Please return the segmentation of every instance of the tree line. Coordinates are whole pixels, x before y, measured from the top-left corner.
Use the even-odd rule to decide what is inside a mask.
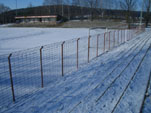
[[[91,20],[99,18],[104,18],[102,19],[111,18],[116,18],[125,19],[130,27],[130,25],[134,20],[135,17],[139,17],[140,15],[139,11],[135,10],[137,9],[141,9],[143,5],[143,11],[145,11],[145,13],[143,13],[143,16],[147,27],[150,20],[151,12],[150,14],[151,8],[151,0],[142,0],[142,3],[138,4],[138,0],[43,0],[43,6],[33,7],[34,6],[30,3],[28,6],[28,8],[18,9],[17,12],[18,12],[16,15],[16,10],[10,10],[10,8],[6,7],[7,6],[1,8],[1,4],[0,7],[0,22],[12,22],[16,20],[12,19],[16,16],[20,16],[39,15],[48,15],[57,14],[67,18],[68,19],[73,19],[77,18],[82,20],[83,19],[87,18]]]

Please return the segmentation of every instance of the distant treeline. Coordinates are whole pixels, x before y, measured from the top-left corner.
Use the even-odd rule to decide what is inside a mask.
[[[126,11],[122,10],[105,9],[85,7],[76,6],[66,5],[50,5],[48,6],[44,6],[32,7],[15,10],[13,10],[6,12],[0,14],[0,22],[1,24],[8,23],[14,23],[15,21],[15,16],[34,16],[51,15],[61,15],[65,20],[82,19],[80,20],[87,19],[91,19],[89,20],[98,19],[120,19],[124,20],[125,18]],[[131,16],[132,20],[138,20],[140,16],[140,12],[136,11],[132,11],[134,12],[131,12]]]

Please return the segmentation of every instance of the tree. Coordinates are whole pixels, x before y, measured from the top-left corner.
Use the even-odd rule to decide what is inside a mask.
[[[60,8],[56,5],[61,5],[63,1],[64,0],[44,0],[43,5],[48,7],[46,8],[48,9],[50,14],[51,10],[51,5],[54,5],[54,10],[55,12],[53,13],[57,14],[60,13],[61,15],[60,11],[61,13],[61,8]]]
[[[93,18],[93,7],[94,9],[96,5],[96,1],[94,0],[87,0],[87,4],[86,2],[87,5],[90,9],[90,19],[92,22]]]
[[[58,1],[60,0],[44,0],[43,5],[58,5]]]
[[[146,13],[145,18],[145,24],[147,28],[150,18],[150,14],[151,6],[151,0],[145,0],[145,4],[144,2],[145,6]]]
[[[30,2],[28,6],[26,7],[28,8],[32,8],[33,6],[31,2]]]
[[[126,20],[128,24],[128,28],[130,29],[131,17],[131,11],[133,11],[136,5],[136,0],[121,0],[120,3],[121,10],[122,9],[126,11]]]
[[[0,4],[0,13],[2,13],[10,10],[11,9],[3,4]]]
[[[86,1],[87,0],[72,0],[72,5],[75,6],[79,7],[80,10],[80,13],[79,12],[79,10],[75,10],[78,12],[76,14],[80,14],[80,17],[81,20],[83,20],[83,7]]]
[[[80,4],[80,0],[72,0],[72,5],[75,6],[79,6]]]
[[[67,16],[69,21],[71,16],[70,12],[71,14],[70,9],[71,1],[70,0],[66,0],[65,3],[67,6],[67,13],[68,11]]]
[[[11,9],[3,4],[0,4],[0,13],[2,16],[1,15],[2,21],[2,23],[5,23],[6,19],[5,17],[5,13],[3,12],[6,12],[10,10]]]

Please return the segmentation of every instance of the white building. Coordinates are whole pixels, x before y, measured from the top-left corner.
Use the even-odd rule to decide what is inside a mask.
[[[56,24],[57,22],[57,21],[61,20],[61,16],[55,15],[51,15],[47,16],[19,16],[15,17],[17,23],[39,23],[37,22],[42,23],[51,23]]]

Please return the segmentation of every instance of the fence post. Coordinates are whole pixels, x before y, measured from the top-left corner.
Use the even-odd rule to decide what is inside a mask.
[[[61,52],[62,64],[62,76],[64,76],[64,58],[62,57],[64,57],[63,53],[63,49],[65,41],[63,43],[62,41],[61,48]]]
[[[128,41],[128,30],[126,30],[126,41]]]
[[[131,38],[131,31],[130,29],[129,36],[129,41]]]
[[[130,40],[130,33],[131,31],[129,29],[128,36],[128,40]]]
[[[122,43],[122,29],[121,31],[121,45]]]
[[[125,42],[125,28],[124,30],[124,44]]]
[[[78,38],[77,41],[77,68],[78,70],[79,60],[78,62],[79,56],[79,52],[78,54],[79,48],[79,42],[80,38]]]
[[[129,40],[129,31],[130,33],[129,29],[127,35],[128,33],[128,42]]]
[[[97,46],[96,50],[97,48],[96,53],[96,57],[98,57],[98,47],[99,37],[100,35],[98,33],[97,38]]]
[[[105,51],[105,43],[106,31],[104,34],[104,53]]]
[[[109,51],[110,49],[110,34],[111,30],[109,33]]]
[[[114,33],[114,38],[113,41],[114,39],[113,49],[115,46],[115,30]]]
[[[130,30],[128,30],[128,40],[130,40],[130,36],[129,33],[130,35]]]
[[[42,60],[42,52],[43,46],[41,46],[40,51],[40,65],[41,77],[41,87],[43,88],[44,87],[43,78],[43,67],[42,63],[43,65]]]
[[[12,54],[9,54],[8,58],[9,70],[10,77],[11,87],[13,100],[15,103],[15,98],[14,87],[13,83],[12,72],[11,61],[10,57],[11,59]]]
[[[119,44],[119,29],[118,31],[118,46]]]
[[[131,39],[133,38],[132,34],[132,30],[130,33]]]
[[[88,62],[89,64],[89,60],[90,48],[90,40],[91,36],[89,36],[88,39]]]

